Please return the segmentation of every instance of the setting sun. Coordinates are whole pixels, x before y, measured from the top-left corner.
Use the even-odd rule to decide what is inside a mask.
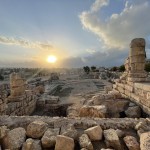
[[[53,55],[49,55],[51,56],[48,56],[47,61],[50,63],[55,63],[57,61],[57,57]]]

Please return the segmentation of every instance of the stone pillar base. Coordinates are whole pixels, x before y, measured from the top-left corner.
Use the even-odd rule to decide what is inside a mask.
[[[131,82],[144,82],[148,80],[145,78],[138,78],[132,77],[128,77],[128,81]]]

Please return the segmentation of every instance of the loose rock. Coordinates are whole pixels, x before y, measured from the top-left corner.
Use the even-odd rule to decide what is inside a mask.
[[[68,150],[74,150],[74,145],[75,147],[74,142],[74,140],[73,139],[62,135],[58,135],[56,138],[56,141],[55,150],[65,150],[63,149]]]
[[[142,133],[140,137],[140,146],[141,150],[149,150],[150,148],[150,132],[145,132],[147,133]]]
[[[25,143],[23,145],[22,150],[42,150],[41,144],[40,140],[37,140],[30,138],[28,139],[27,139]]]
[[[7,149],[15,150],[19,150],[22,146],[25,141],[26,137],[26,132],[24,128],[18,127],[20,128],[16,128],[12,130],[10,130],[4,140],[4,147]]]
[[[35,121],[31,123],[27,126],[27,135],[28,137],[37,138],[41,138],[47,129],[48,128],[48,124],[44,123],[46,122],[40,121]]]
[[[104,130],[105,144],[106,142],[107,147],[112,147],[117,150],[121,150],[121,146],[118,135],[117,134],[115,130],[113,129],[107,129],[109,130]]]
[[[128,116],[126,117],[133,118],[140,118],[141,116],[141,108],[138,106],[132,106],[134,107],[129,107],[125,112],[125,114]]]
[[[89,150],[94,150],[93,146],[87,134],[82,134],[81,138],[80,136],[79,139],[79,143],[81,148],[85,148]]]
[[[56,142],[56,137],[59,133],[58,134],[58,130],[52,129],[48,129],[44,134],[41,140],[42,144],[43,147],[46,148],[50,148],[55,146]]]
[[[100,140],[102,139],[103,132],[101,127],[98,125],[99,126],[92,127],[84,131],[85,134],[87,134],[91,141]]]
[[[140,146],[135,137],[131,136],[126,136],[125,138],[124,136],[124,141],[129,150],[140,150]]]

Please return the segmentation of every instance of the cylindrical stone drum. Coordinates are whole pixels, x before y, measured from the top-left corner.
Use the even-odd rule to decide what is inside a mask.
[[[145,40],[142,38],[137,38],[139,39],[134,39],[131,41],[130,48],[131,48],[130,51],[129,56],[130,62],[131,72],[143,72],[145,67],[145,60],[146,56],[145,49]]]

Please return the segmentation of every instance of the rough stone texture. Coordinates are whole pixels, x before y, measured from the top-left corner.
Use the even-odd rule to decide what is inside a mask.
[[[134,106],[132,107],[128,107],[128,108],[125,112],[125,114],[128,116],[126,117],[133,118],[140,118],[141,116],[141,108],[138,106]]]
[[[49,129],[51,128],[47,129],[43,136],[41,140],[42,146],[45,148],[50,148],[55,146],[56,142],[56,137],[59,133],[59,130],[57,129]]]
[[[136,129],[139,136],[139,138],[142,133],[150,131],[150,119],[148,118],[145,119],[145,120],[141,122],[140,120],[140,122],[136,124],[135,129]]]
[[[115,130],[113,129],[107,129],[109,130],[104,130],[104,134],[105,142],[107,146],[108,147],[112,147],[117,150],[121,150],[121,146],[118,135],[117,134]]]
[[[101,105],[101,104],[104,100],[105,98],[103,94],[98,94],[100,95],[96,95],[92,97],[92,101],[94,105]]]
[[[85,134],[87,134],[91,141],[101,140],[102,139],[103,131],[101,127],[99,126],[94,126],[96,127],[92,127],[84,131]]]
[[[132,82],[141,81],[145,81],[145,79],[147,76],[146,72],[144,71],[145,63],[146,54],[145,49],[145,40],[141,38],[136,38],[131,41],[131,47],[129,55],[129,62],[130,68],[128,77],[128,81],[134,81]]]
[[[106,115],[107,110],[106,106],[102,105],[98,106],[84,106],[80,109],[79,116],[82,117],[93,117],[91,118],[95,117],[100,118],[105,118],[105,113]]]
[[[4,85],[0,85],[0,115],[5,115],[6,114],[6,110],[8,106],[7,105],[7,101],[6,96],[7,98],[7,93],[8,85],[6,84],[2,84]]]
[[[37,138],[41,138],[47,129],[48,128],[48,124],[46,124],[45,122],[41,121],[37,121],[39,120],[35,121],[31,123],[27,126],[27,135],[28,137]]]
[[[85,148],[89,150],[94,150],[93,146],[87,134],[82,134],[79,138],[79,143],[81,148]]]
[[[148,81],[147,76],[147,74],[144,69],[145,67],[145,60],[146,56],[145,47],[145,40],[141,38],[136,38],[131,41],[131,49],[128,57],[125,62],[125,71],[121,77],[118,81],[117,80],[114,86],[113,85],[113,90],[115,90],[119,92],[122,96],[123,97],[129,98],[132,101],[137,103],[142,109],[142,110],[150,116],[150,99],[149,95],[150,87],[150,83],[148,83],[144,81]],[[128,116],[128,117],[132,117],[132,116]],[[134,114],[133,116],[134,117]]]
[[[145,132],[147,133],[142,133],[140,137],[140,146],[141,150],[149,150],[150,148],[150,132]]]
[[[8,126],[4,126],[0,127],[0,139],[2,139],[8,134],[9,130],[7,127]]]
[[[74,150],[74,145],[75,147],[74,142],[74,140],[73,139],[62,135],[58,135],[56,139],[56,141],[55,150],[65,150],[63,149],[68,150]]]
[[[87,118],[70,118],[56,117],[38,116],[0,116],[0,124],[1,126],[6,125],[9,127],[14,128],[19,126],[26,127],[31,123],[34,121],[39,120],[40,120],[47,123],[50,127],[55,128],[59,128],[63,126],[65,126],[69,124],[74,124],[76,128],[77,127],[81,127],[84,129],[86,129],[97,125],[97,124],[101,126],[104,129],[109,129],[110,127],[114,129],[118,129],[117,128],[121,129],[125,129],[134,128],[136,125],[137,124],[142,121],[142,122],[146,120],[145,119],[141,119],[125,118],[110,118],[112,119],[104,118],[97,118],[93,119]]]
[[[119,138],[124,136],[125,134],[122,130],[118,129],[117,128],[116,132]]]
[[[12,98],[18,100],[16,101],[18,102],[10,102],[6,105],[8,105],[8,108],[6,114],[9,115],[15,115],[19,116],[26,115],[31,115],[34,111],[36,108],[37,96],[33,93],[31,92],[33,91],[26,90],[24,94],[24,95],[16,97],[16,98]],[[8,96],[8,100],[11,99],[13,99],[9,97]]]
[[[26,137],[26,132],[24,128],[18,127],[20,128],[16,128],[8,132],[8,133],[4,139],[4,147],[7,149],[15,150],[19,150],[22,146],[25,141]]]
[[[69,127],[71,128],[65,130],[65,133],[64,131],[62,135],[69,137],[75,140],[79,139],[78,138],[78,134],[77,130],[73,127]]]
[[[10,76],[10,82],[11,96],[12,97],[20,96],[20,95],[24,94],[26,88],[25,84],[25,80],[17,73],[12,73]],[[12,101],[17,101],[14,99],[9,99]]]
[[[40,141],[41,140],[37,140],[30,138],[28,139],[27,139],[25,143],[23,145],[22,150],[42,150],[42,149]]]
[[[125,138],[124,136],[124,141],[129,150],[140,150],[140,146],[135,137],[131,136],[126,136]]]

